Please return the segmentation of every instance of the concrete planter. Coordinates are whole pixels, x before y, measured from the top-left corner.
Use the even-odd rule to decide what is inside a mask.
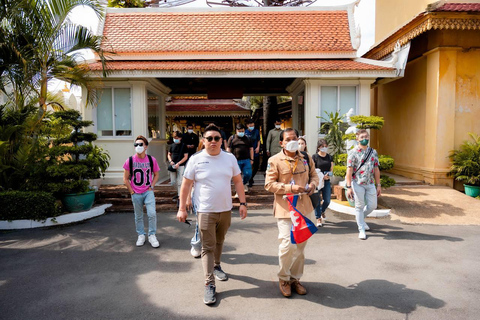
[[[72,212],[88,211],[93,205],[95,198],[95,190],[94,190],[84,193],[67,194],[63,196],[61,200],[63,205],[67,211]]]
[[[480,195],[480,187],[476,186],[475,186],[464,184],[465,192],[465,194],[472,197],[476,197]]]

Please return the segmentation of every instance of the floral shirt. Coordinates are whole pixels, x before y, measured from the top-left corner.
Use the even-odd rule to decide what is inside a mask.
[[[378,153],[373,149],[369,158],[365,161],[364,165],[360,168],[352,178],[357,184],[365,185],[368,184],[375,184],[374,169],[379,166]],[[347,167],[352,167],[354,172],[361,164],[368,151],[371,148],[364,150],[360,147],[356,147],[349,152],[347,160]]]

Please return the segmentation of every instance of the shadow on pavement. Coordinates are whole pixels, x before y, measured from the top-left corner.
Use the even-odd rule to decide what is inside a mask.
[[[329,308],[344,309],[358,306],[371,307],[398,312],[398,313],[407,314],[416,310],[418,306],[433,309],[438,309],[445,306],[445,302],[432,296],[428,293],[420,290],[409,289],[405,285],[379,279],[372,279],[345,287],[336,284],[328,283],[317,283],[307,282],[303,283],[309,292],[306,296],[300,296],[293,292],[291,299],[303,299]],[[230,278],[235,280],[242,281],[255,286],[254,288],[245,289],[227,290],[217,294],[217,304],[220,304],[222,299],[238,296],[249,298],[271,299],[280,298],[284,299],[279,290],[276,282],[261,280],[246,276],[242,276],[230,274]]]
[[[278,256],[273,256],[261,255],[253,253],[241,254],[236,254],[222,253],[222,262],[235,265],[242,264],[262,264],[269,265],[278,266],[279,260]],[[310,259],[305,259],[305,265],[314,265],[316,262]]]

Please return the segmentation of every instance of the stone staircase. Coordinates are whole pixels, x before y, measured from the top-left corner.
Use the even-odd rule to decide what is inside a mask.
[[[102,185],[97,193],[96,203],[101,204],[108,203],[113,205],[105,211],[109,212],[133,212],[133,207],[130,196],[127,189],[124,185]],[[272,209],[274,195],[264,189],[264,177],[263,172],[258,172],[254,180],[254,186],[250,188],[246,196],[249,209]],[[176,194],[176,188],[170,186],[170,181],[168,180],[155,186],[156,206],[157,211],[177,211],[177,200],[172,199]],[[238,208],[239,204],[239,200],[232,197],[234,208]],[[232,184],[232,196],[236,192]],[[332,194],[332,200],[336,195]]]

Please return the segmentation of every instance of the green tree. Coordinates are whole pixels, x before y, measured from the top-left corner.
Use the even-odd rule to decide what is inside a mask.
[[[108,7],[123,8],[141,8],[145,7],[145,0],[108,0]]]
[[[37,99],[39,108],[39,113],[42,117],[48,107],[47,90],[49,81],[54,78],[66,81],[74,85],[80,85],[87,89],[87,101],[91,103],[93,98],[92,91],[96,83],[90,78],[88,65],[80,59],[81,50],[87,49],[95,52],[105,66],[104,50],[100,46],[101,36],[97,36],[84,27],[73,23],[67,18],[74,8],[81,6],[92,8],[99,18],[103,18],[102,8],[98,1],[92,0],[0,0],[0,4],[3,9],[0,15],[0,72],[1,80],[0,89],[19,107],[29,99]]]

